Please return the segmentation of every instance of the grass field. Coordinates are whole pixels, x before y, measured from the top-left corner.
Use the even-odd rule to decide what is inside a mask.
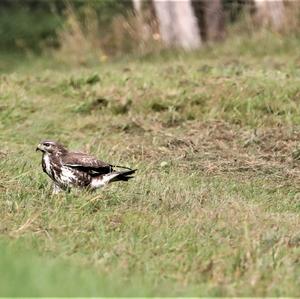
[[[68,66],[43,58],[21,61],[6,57],[0,62],[0,166],[0,234],[0,296],[154,296],[300,296],[300,290],[300,87],[300,40],[292,37],[285,39],[268,35],[260,39],[236,40],[191,54],[167,54],[105,63],[79,67]],[[96,193],[90,194],[78,191],[51,197],[51,183],[41,169],[41,154],[35,152],[36,145],[43,139],[59,140],[73,149],[80,149],[94,154],[103,160],[138,168],[137,177],[126,184],[116,183]]]

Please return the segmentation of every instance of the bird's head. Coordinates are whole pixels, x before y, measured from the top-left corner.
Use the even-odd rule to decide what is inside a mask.
[[[62,154],[67,151],[65,147],[58,143],[54,141],[51,141],[48,140],[44,141],[37,145],[36,151],[40,151],[44,153],[53,154]]]

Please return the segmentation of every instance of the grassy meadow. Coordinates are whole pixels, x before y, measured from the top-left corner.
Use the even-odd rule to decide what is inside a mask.
[[[23,59],[7,55],[0,59],[0,219],[0,296],[271,296],[300,296],[300,43],[298,38],[267,34],[246,39],[232,38],[225,43],[193,53],[165,53],[81,66],[69,66],[45,57]],[[52,196],[50,181],[41,169],[41,154],[35,152],[36,145],[43,139],[59,140],[70,148],[89,152],[108,162],[138,168],[136,178],[128,183],[115,183],[93,194],[78,191]]]

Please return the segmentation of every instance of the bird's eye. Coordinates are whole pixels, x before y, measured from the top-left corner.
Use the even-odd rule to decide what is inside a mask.
[[[49,147],[51,145],[48,143],[44,143],[44,146]]]

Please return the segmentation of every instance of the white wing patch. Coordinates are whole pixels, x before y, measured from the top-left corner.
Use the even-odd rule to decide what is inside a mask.
[[[63,184],[68,184],[73,182],[76,178],[76,177],[73,171],[67,167],[63,167],[62,166],[61,171],[60,179]]]
[[[119,173],[110,173],[105,175],[104,175],[100,178],[93,178],[90,185],[92,189],[94,189],[102,187],[108,183],[111,180],[115,177],[119,175]]]

